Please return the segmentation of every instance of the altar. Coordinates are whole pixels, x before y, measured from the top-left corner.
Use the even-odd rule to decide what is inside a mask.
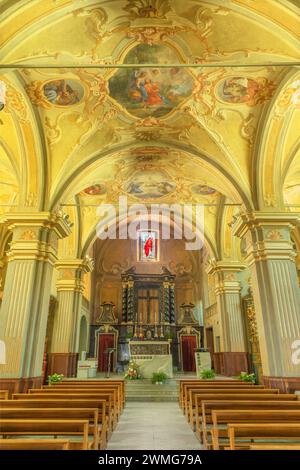
[[[173,377],[173,367],[172,356],[170,352],[170,341],[138,341],[134,340],[129,342],[130,353],[130,357],[138,366],[141,374],[143,378],[151,378],[154,372],[164,372],[169,378]]]

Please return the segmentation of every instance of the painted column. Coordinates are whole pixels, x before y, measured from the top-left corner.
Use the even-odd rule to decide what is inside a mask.
[[[286,213],[268,213],[252,212],[242,214],[233,226],[235,235],[246,239],[247,256],[246,260],[249,264],[252,274],[252,285],[262,363],[264,383],[270,386],[274,385],[285,391],[300,390],[300,365],[294,355],[296,342],[300,340],[300,296],[295,259],[296,255],[290,234],[300,222],[300,214]]]
[[[84,259],[64,260],[58,261],[55,266],[59,273],[57,284],[57,297],[58,305],[54,320],[53,332],[51,344],[51,351],[48,356],[48,370],[50,374],[57,373],[61,373],[68,377],[76,376],[77,369],[78,351],[79,323],[82,301],[82,297],[84,290],[83,276],[85,272],[90,272],[93,268],[93,261],[88,256]]]
[[[54,264],[57,258],[57,240],[70,234],[70,227],[67,217],[60,211],[52,214],[45,212],[7,214],[1,217],[1,222],[5,224],[12,233],[12,240],[7,254],[8,262],[0,319],[0,339],[5,342],[7,355],[5,364],[0,366],[1,377],[0,382],[0,388],[7,388],[11,391],[22,391],[34,386],[41,384],[42,369],[52,276]]]
[[[245,324],[244,326],[242,307],[240,293],[241,289],[237,274],[245,268],[245,265],[237,262],[231,262],[213,261],[208,268],[208,274],[214,274],[216,277],[216,295],[219,314],[221,320],[221,324],[223,351],[228,352],[246,352]]]

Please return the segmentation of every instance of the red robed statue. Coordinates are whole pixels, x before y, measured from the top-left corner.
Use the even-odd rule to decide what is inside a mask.
[[[144,252],[146,257],[147,257],[151,254],[153,247],[153,238],[150,236],[146,241],[144,245]]]

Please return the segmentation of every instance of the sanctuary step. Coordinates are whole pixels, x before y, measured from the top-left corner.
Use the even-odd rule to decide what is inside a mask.
[[[178,401],[178,384],[176,380],[169,379],[167,383],[160,385],[156,384],[152,384],[150,380],[144,379],[136,381],[128,381],[126,385],[126,401],[153,402],[174,402]]]

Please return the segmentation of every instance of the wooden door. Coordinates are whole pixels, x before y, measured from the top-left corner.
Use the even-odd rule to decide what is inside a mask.
[[[98,356],[98,371],[101,372],[107,372],[108,364],[108,353],[106,352],[107,348],[114,348],[115,346],[115,335],[113,334],[99,334]],[[114,354],[115,353],[112,353],[111,360],[111,364],[113,364]]]
[[[181,338],[182,360],[182,365],[183,371],[195,372],[196,370],[195,357],[195,350],[197,347],[197,340],[196,335],[182,335]]]

